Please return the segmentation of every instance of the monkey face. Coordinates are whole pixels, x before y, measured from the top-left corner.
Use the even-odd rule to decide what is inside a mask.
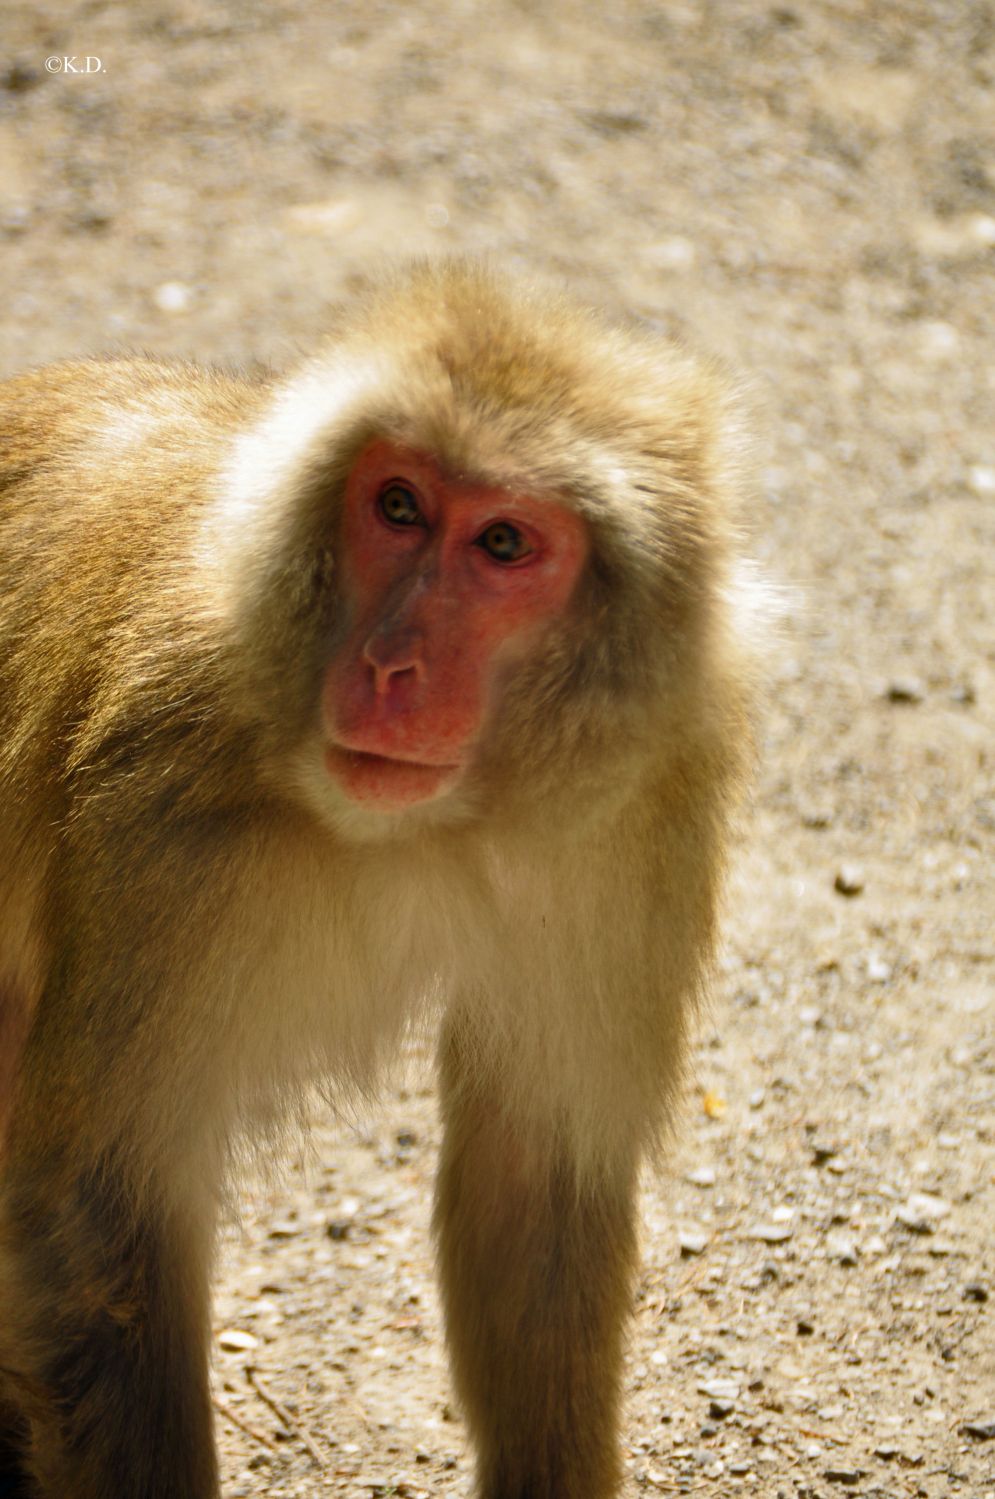
[[[444,473],[432,458],[383,439],[372,442],[356,460],[347,480],[340,547],[340,579],[349,625],[326,674],[321,698],[325,769],[348,799],[372,810],[401,810],[444,795],[459,785],[471,763],[504,675],[539,645],[545,628],[564,617],[591,549],[587,526],[577,514],[552,500],[518,494]]]

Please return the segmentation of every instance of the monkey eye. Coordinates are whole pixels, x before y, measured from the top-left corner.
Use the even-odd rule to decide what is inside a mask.
[[[395,526],[411,526],[421,523],[422,518],[416,495],[410,487],[399,481],[390,481],[383,487],[378,497],[378,504],[381,514],[388,523]]]
[[[496,521],[486,528],[474,544],[481,547],[494,561],[502,563],[514,563],[529,555],[533,549],[522,533],[508,521]]]

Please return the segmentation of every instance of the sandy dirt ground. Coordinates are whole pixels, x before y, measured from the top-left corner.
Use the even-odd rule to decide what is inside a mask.
[[[566,280],[580,293],[720,355],[749,379],[760,438],[752,524],[756,557],[784,591],[785,611],[753,815],[738,854],[713,1011],[701,1033],[679,1146],[645,1182],[645,1254],[628,1364],[624,1493],[897,1498],[995,1495],[995,1065],[992,968],[995,703],[995,12],[990,0],[617,0],[612,4],[377,0],[8,4],[0,18],[0,367],[127,346],[230,363],[283,362],[305,347],[375,257],[471,249]],[[300,1158],[247,1185],[222,1255],[215,1315],[217,1422],[227,1496],[469,1494],[472,1474],[464,1429],[449,1390],[427,1220],[438,1134],[429,1064],[415,1056],[410,1072],[365,1116],[323,1120]]]

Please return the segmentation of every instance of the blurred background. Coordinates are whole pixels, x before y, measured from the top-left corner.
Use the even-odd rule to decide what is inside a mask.
[[[667,1168],[647,1174],[645,1261],[629,1366],[626,1493],[991,1497],[995,1490],[993,899],[995,692],[995,8],[989,0],[615,0],[614,5],[377,1],[6,3],[0,23],[0,369],[127,347],[233,365],[284,364],[317,338],[328,312],[379,260],[468,250],[569,283],[581,295],[719,355],[745,378],[758,435],[751,545],[786,600],[754,807],[737,862],[715,1005],[696,1052],[683,1136]],[[450,1404],[427,1225],[437,1128],[427,1067],[362,1120],[326,1121],[294,1170],[247,1184],[222,1257],[215,1384],[227,1495],[468,1493],[469,1466],[459,1414]]]

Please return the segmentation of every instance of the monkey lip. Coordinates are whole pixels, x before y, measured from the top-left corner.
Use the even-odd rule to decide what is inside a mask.
[[[428,763],[352,749],[336,743],[325,745],[325,767],[351,800],[387,810],[404,808],[440,795],[450,787],[461,772],[462,766],[455,763]]]

